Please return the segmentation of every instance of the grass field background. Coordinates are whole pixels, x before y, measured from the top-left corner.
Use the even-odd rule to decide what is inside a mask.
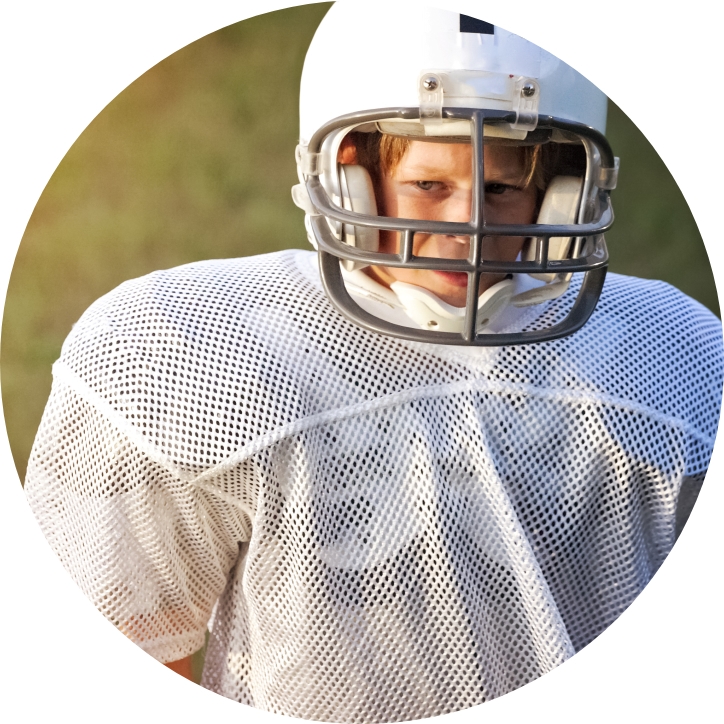
[[[292,247],[307,248],[301,213],[291,202],[290,188],[296,181],[294,157],[298,124],[298,85],[305,51],[316,27],[329,6],[325,3],[283,10],[238,23],[196,41],[152,68],[112,101],[87,127],[52,176],[29,222],[12,272],[3,320],[0,360],[3,403],[13,456],[21,479],[51,383],[51,365],[72,325],[90,303],[125,280],[156,270],[202,259],[250,255]],[[718,313],[716,291],[704,247],[684,199],[659,157],[623,113],[612,103],[609,115],[609,138],[621,162],[621,179],[614,196],[617,224],[607,237],[614,271],[669,281]]]

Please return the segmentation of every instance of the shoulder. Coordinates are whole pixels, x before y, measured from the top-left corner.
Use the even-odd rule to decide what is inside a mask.
[[[578,367],[602,392],[648,408],[661,414],[683,420],[714,436],[721,401],[723,356],[721,321],[702,305],[667,283],[609,273],[601,298],[591,319],[582,330],[564,341],[564,346]]]
[[[74,326],[63,346],[63,358],[70,363],[76,356],[86,356],[88,347],[120,336],[127,342],[134,340],[138,342],[182,337],[188,341],[217,327],[221,330],[247,326],[256,309],[293,304],[306,291],[313,294],[312,285],[300,270],[300,257],[308,257],[309,253],[296,250],[288,250],[283,252],[242,258],[203,261],[155,272],[125,282],[92,304]]]
[[[649,363],[651,370],[679,370],[685,361],[700,368],[720,369],[722,358],[722,322],[707,308],[669,284],[661,281],[642,279],[615,274],[609,274],[593,319],[592,331],[625,342],[627,356]]]
[[[723,347],[721,321],[702,305],[666,283],[609,273],[596,309],[587,323],[576,333],[550,342],[506,348],[499,358],[497,374],[507,379],[522,379],[532,394],[549,396],[553,399],[577,399],[592,405],[614,405],[616,409],[634,411],[694,427],[707,437],[715,434],[722,394]],[[542,319],[549,324],[559,321],[570,309],[578,290],[572,283],[570,292],[543,310]]]
[[[273,254],[239,259],[205,261],[156,272],[124,283],[89,307],[67,338],[53,372],[96,408],[156,439],[157,444],[167,446],[166,436],[184,437],[187,449],[189,436],[224,438],[223,450],[216,444],[218,459],[260,433],[265,425],[282,426],[293,412],[294,402],[288,393],[285,407],[276,406],[277,419],[255,420],[243,430],[228,423],[231,418],[252,417],[241,410],[283,394],[283,356],[282,341],[294,342],[294,320],[310,310],[323,309],[323,293],[307,270],[310,253],[292,250]],[[197,439],[196,448],[204,447],[210,462],[214,444]]]
[[[129,435],[143,434],[146,444],[152,444],[176,465],[214,465],[240,449],[264,444],[269,436],[276,439],[302,420],[315,420],[335,409],[350,408],[410,386],[410,357],[415,355],[396,340],[381,337],[348,322],[329,304],[316,271],[316,253],[292,250],[264,256],[203,262],[157,272],[125,283],[90,306],[64,344],[62,355],[53,375]],[[421,368],[426,381],[439,379],[436,371]]]
[[[613,273],[608,273],[596,314],[613,314],[619,317],[634,320],[646,319],[658,325],[671,323],[675,327],[691,325],[711,325],[720,328],[722,323],[716,316],[698,302],[668,283],[658,280],[645,279]]]
[[[312,253],[296,250],[288,250],[280,252],[249,257],[200,261],[164,270],[159,270],[138,278],[126,281],[92,304],[79,321],[80,326],[97,316],[111,314],[123,316],[126,310],[152,306],[172,312],[183,306],[185,311],[190,302],[202,299],[208,308],[223,307],[232,299],[239,304],[252,304],[262,289],[267,297],[273,297],[273,286],[275,282],[290,285],[303,282],[304,277],[301,273],[299,259],[309,257]]]

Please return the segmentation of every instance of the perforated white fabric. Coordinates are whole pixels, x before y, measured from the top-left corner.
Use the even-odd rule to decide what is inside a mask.
[[[128,282],[94,304],[75,326],[54,369],[54,385],[30,462],[25,490],[49,541],[79,585],[112,622],[160,661],[177,660],[201,647],[212,608],[216,605],[203,684],[227,697],[284,715],[335,722],[387,722],[427,717],[466,708],[511,691],[557,666],[610,625],[644,587],[674,544],[676,500],[683,479],[706,471],[718,420],[722,349],[718,319],[666,284],[610,275],[597,311],[583,330],[566,339],[531,346],[464,351],[383,338],[351,325],[330,307],[305,252],[291,251],[273,255],[193,264]],[[538,324],[554,322],[575,291],[542,307]]]

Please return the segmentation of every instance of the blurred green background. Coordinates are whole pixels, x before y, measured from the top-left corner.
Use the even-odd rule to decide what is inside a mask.
[[[296,181],[294,157],[298,123],[298,88],[304,54],[316,27],[330,4],[324,3],[288,9],[243,21],[200,39],[155,66],[126,89],[95,118],[66,155],[49,182],[29,222],[14,265],[5,308],[0,357],[3,403],[12,451],[21,480],[51,382],[51,365],[72,325],[91,302],[128,278],[200,259],[249,255],[293,247],[307,248],[302,213],[291,203],[290,188]],[[621,162],[621,180],[613,198],[618,221],[608,237],[613,271],[669,281],[718,313],[714,284],[704,247],[684,199],[659,157],[625,115],[612,103],[609,116],[609,139]]]

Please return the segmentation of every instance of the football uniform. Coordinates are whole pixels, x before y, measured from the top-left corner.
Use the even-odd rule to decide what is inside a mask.
[[[482,703],[524,685],[560,664],[596,637],[626,609],[655,573],[676,540],[678,502],[704,475],[711,454],[721,401],[721,324],[708,310],[666,284],[609,274],[595,314],[577,334],[540,344],[503,347],[450,347],[381,336],[353,324],[332,308],[320,283],[315,253],[288,251],[270,255],[192,264],[127,282],[92,305],[72,330],[54,367],[53,390],[31,455],[25,491],[44,532],[73,578],[109,620],[159,661],[177,660],[201,648],[210,625],[203,685],[225,696],[278,714],[335,722],[399,721],[434,716]],[[515,323],[527,329],[555,324],[576,292],[576,280],[563,296],[521,311]]]

